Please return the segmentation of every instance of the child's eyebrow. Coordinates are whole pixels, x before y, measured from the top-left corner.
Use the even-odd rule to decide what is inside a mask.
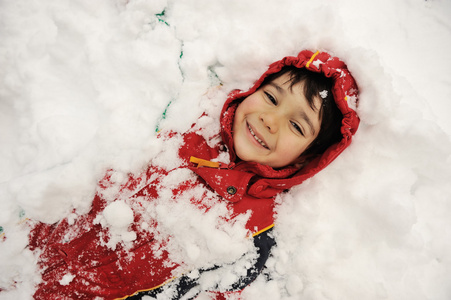
[[[284,94],[286,93],[285,89],[284,89],[275,83],[273,82],[271,82],[267,84],[275,88],[279,93]]]

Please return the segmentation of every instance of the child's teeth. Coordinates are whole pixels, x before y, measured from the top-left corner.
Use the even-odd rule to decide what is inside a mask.
[[[266,144],[260,139],[257,137],[250,126],[248,126],[249,129],[254,138],[264,147],[267,148]]]

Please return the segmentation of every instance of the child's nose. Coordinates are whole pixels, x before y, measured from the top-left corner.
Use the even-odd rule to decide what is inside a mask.
[[[267,127],[270,132],[273,133],[277,132],[278,128],[278,119],[276,114],[274,113],[264,113],[262,114],[261,114],[260,118],[263,123],[265,127]]]

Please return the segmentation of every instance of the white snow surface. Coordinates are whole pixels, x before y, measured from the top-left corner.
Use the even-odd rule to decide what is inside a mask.
[[[325,50],[343,59],[356,79],[360,90],[358,112],[362,122],[352,145],[326,169],[279,199],[275,232],[277,245],[267,265],[271,280],[260,277],[243,292],[243,299],[306,299],[325,300],[346,299],[451,300],[451,118],[451,2],[444,0],[397,0],[368,1],[354,0],[318,1],[293,0],[273,1],[249,0],[59,0],[0,0],[0,223],[6,235],[0,247],[0,299],[31,299],[35,283],[39,281],[35,257],[26,249],[28,229],[20,219],[21,210],[30,219],[53,223],[75,211],[79,215],[88,211],[98,182],[109,168],[124,173],[138,173],[161,152],[159,164],[170,166],[174,161],[164,161],[165,152],[155,134],[155,127],[183,132],[204,112],[216,119],[227,92],[235,88],[246,89],[264,72],[270,63],[288,55],[295,55],[302,49]],[[193,242],[192,230],[185,240],[188,254],[195,261],[203,251]],[[124,214],[115,226],[124,230],[131,219],[130,209],[124,207]],[[237,245],[221,242],[220,254]],[[222,91],[210,91],[219,81],[223,83]],[[183,216],[193,229],[197,219]],[[176,228],[177,236],[184,244],[182,228]],[[120,212],[123,203],[109,211],[114,215]],[[242,235],[237,226],[237,233],[228,232],[228,238]],[[106,218],[111,226],[114,218],[107,212]],[[160,118],[170,102],[165,121]],[[171,211],[160,202],[160,211]],[[203,227],[201,235],[209,237],[207,229]],[[206,101],[205,93],[216,96]],[[208,299],[204,293],[198,299]]]

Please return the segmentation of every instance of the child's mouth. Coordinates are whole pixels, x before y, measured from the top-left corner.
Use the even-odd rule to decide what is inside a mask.
[[[261,139],[256,136],[253,130],[249,125],[248,123],[248,128],[250,132],[256,141],[265,148],[268,149],[270,148],[261,140]]]

